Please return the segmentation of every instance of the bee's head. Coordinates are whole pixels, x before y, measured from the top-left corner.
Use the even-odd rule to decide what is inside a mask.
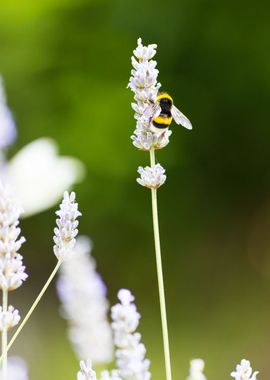
[[[166,93],[161,93],[157,98],[158,101],[162,110],[166,111],[170,111],[171,108],[173,103],[172,99],[170,95]]]

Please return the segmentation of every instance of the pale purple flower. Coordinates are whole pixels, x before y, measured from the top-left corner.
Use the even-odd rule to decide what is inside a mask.
[[[152,59],[156,53],[157,45],[154,44],[143,47],[141,38],[139,38],[137,47],[133,53],[134,55],[131,59],[133,68],[131,72],[131,75],[128,86],[134,93],[134,98],[136,102],[131,104],[135,112],[136,128],[131,138],[133,141],[133,145],[139,149],[148,151],[152,149],[160,149],[166,146],[169,142],[169,138],[172,132],[168,129],[160,133],[153,132],[150,128],[153,105],[161,85],[157,80],[158,75],[157,62]]]
[[[21,286],[22,282],[26,280],[27,276],[25,272],[25,268],[22,262],[22,257],[18,252],[25,241],[25,237],[19,237],[21,231],[18,226],[19,222],[19,218],[23,210],[11,196],[9,189],[0,183],[0,288],[2,289],[13,290]]]
[[[163,185],[166,180],[165,170],[160,164],[156,164],[153,170],[150,166],[148,166],[144,168],[139,166],[138,171],[139,175],[140,173],[140,178],[137,178],[137,182],[141,185],[147,187],[147,188],[156,189]]]
[[[54,252],[57,258],[62,261],[71,257],[76,241],[75,237],[76,237],[78,233],[78,229],[77,228],[79,223],[76,218],[82,214],[78,210],[78,205],[75,201],[75,193],[73,192],[69,193],[65,191],[63,198],[60,208],[56,213],[58,217],[56,221],[57,226],[54,230]]]
[[[134,303],[134,297],[128,289],[121,289],[118,294],[119,303],[112,307],[112,327],[114,334],[114,341],[116,348],[116,364],[118,376],[123,380],[149,380],[151,376],[149,369],[150,365],[150,361],[145,358],[146,350],[144,345],[141,341],[141,335],[136,330],[139,324],[140,316]]]
[[[0,308],[0,331],[7,330],[11,329],[12,328],[18,324],[21,318],[20,317],[18,310],[14,308],[14,307],[10,305],[7,311],[3,311],[3,309],[1,305]]]

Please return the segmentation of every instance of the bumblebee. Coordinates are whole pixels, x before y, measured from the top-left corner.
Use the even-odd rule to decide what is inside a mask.
[[[178,109],[174,105],[172,97],[166,92],[160,93],[152,104],[152,114],[150,118],[151,121],[150,128],[153,132],[158,133],[162,133],[171,125],[173,118],[176,123],[188,129],[192,129],[192,125],[188,118]]]

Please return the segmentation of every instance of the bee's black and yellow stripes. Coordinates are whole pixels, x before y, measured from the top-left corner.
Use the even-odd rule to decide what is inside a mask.
[[[159,94],[156,99],[156,103],[158,102],[160,106],[161,110],[160,114],[152,120],[153,125],[157,128],[162,129],[168,128],[170,125],[172,121],[171,109],[173,104],[173,100],[169,94],[165,92]]]
[[[158,128],[162,129],[163,128],[168,128],[172,121],[172,117],[171,116],[169,117],[166,115],[164,115],[160,114],[160,115],[152,120],[153,125]]]

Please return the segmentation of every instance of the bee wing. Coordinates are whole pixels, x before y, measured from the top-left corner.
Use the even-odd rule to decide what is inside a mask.
[[[186,128],[190,130],[192,129],[192,125],[188,118],[178,109],[173,105],[171,111],[172,116],[176,123],[181,125]]]
[[[156,104],[151,104],[145,108],[144,113],[143,113],[146,118],[153,119],[159,115],[161,111],[161,109],[158,103]]]

